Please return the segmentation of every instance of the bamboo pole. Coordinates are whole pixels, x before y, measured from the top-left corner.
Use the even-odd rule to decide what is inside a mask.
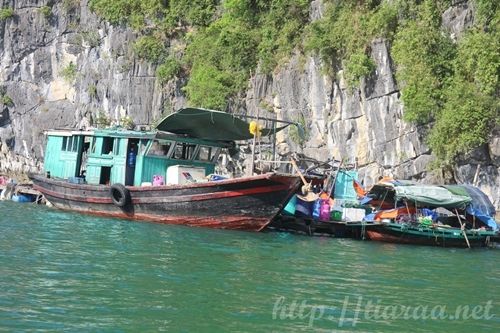
[[[455,212],[458,218],[459,222],[461,226],[461,229],[467,244],[468,248],[471,248],[470,243],[466,234],[465,228],[465,224],[463,224],[459,215],[457,209],[455,209]]]
[[[272,146],[272,159],[275,160],[276,158],[276,122],[272,122],[273,126]],[[276,166],[273,162],[272,166],[273,172],[276,168]]]
[[[385,201],[385,199],[389,191],[389,189],[386,189],[386,191],[382,200],[377,210],[381,210],[381,208]]]
[[[304,184],[305,185],[309,185],[309,184],[306,180],[304,176],[298,167],[295,160],[292,157],[291,162],[292,166],[294,167],[297,172],[298,172],[299,176]]]
[[[344,160],[345,159],[341,159],[341,160],[337,169],[337,171],[334,176],[333,181],[333,185],[330,191],[329,197],[334,197],[334,193],[336,181],[338,173],[341,172],[341,168],[343,164]]]
[[[410,213],[408,204],[406,200],[405,201],[404,200],[407,212],[408,215],[412,215]]]
[[[260,109],[257,109],[257,125],[256,130],[253,137],[252,149],[251,162],[251,170],[250,175],[252,175],[254,174],[255,166],[255,152],[256,148],[257,132],[259,131],[258,124],[260,112]]]
[[[476,186],[477,188],[479,177],[479,173],[481,165],[482,164],[478,164],[476,170],[473,181],[473,186]]]

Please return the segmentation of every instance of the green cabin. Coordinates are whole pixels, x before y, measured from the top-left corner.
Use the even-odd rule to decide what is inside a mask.
[[[178,184],[177,180],[169,181],[169,170],[173,170],[170,178],[174,177],[175,173],[184,174],[186,170],[196,172],[199,179],[213,173],[221,149],[234,147],[234,141],[253,139],[255,135],[250,129],[250,124],[234,115],[223,112],[198,108],[185,108],[167,116],[151,131],[134,131],[121,128],[107,129],[98,129],[86,131],[76,130],[52,130],[47,132],[47,143],[45,156],[44,171],[52,177],[67,179],[71,181],[105,185],[117,183],[138,186],[152,182],[155,176],[166,177],[166,183]],[[258,129],[259,135],[270,136],[287,127],[291,122],[267,119],[273,127]],[[277,122],[285,123],[281,127],[276,127]]]
[[[118,183],[137,186],[146,183],[151,183],[155,175],[166,177],[167,171],[170,166],[181,166],[202,169],[205,176],[214,173],[218,156],[222,148],[229,147],[229,143],[212,141],[180,136],[175,134],[158,131],[135,131],[119,129],[105,129],[89,131],[55,130],[47,132],[47,146],[44,167],[44,171],[52,177],[74,180],[85,177],[86,183],[91,184],[111,184]]]

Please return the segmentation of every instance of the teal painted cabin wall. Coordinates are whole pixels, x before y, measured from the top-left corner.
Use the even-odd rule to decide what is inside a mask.
[[[59,136],[48,136],[47,141],[44,159],[44,173],[50,172],[51,175],[55,177],[60,177],[64,174],[63,165],[60,160],[60,156],[63,139],[63,137]]]
[[[110,168],[110,172],[109,183],[125,183],[126,161],[128,139],[124,138],[113,138],[113,149],[108,153],[104,153],[103,149],[105,148],[104,141],[104,137],[94,137],[95,143],[95,151],[90,151],[87,163],[87,172],[86,179],[88,184],[99,184],[101,181],[101,177],[103,172],[103,168]]]
[[[44,169],[45,173],[50,172],[51,177],[66,178],[79,176],[80,172],[81,158],[81,152],[83,148],[83,136],[48,136],[45,155]]]
[[[110,180],[111,184],[118,183],[125,184],[126,160],[128,139],[124,138],[114,138],[114,146],[112,156],[113,154],[113,165],[111,169],[111,178]]]
[[[156,156],[141,156],[137,158],[136,171],[134,186],[140,186],[142,182],[153,182],[153,175],[160,175],[166,178],[166,172],[168,167],[175,165],[185,165],[197,167],[201,167],[205,168],[205,175],[209,174],[214,173],[215,169],[215,165],[212,163],[207,163],[196,161],[179,160],[169,159],[164,157]]]
[[[193,149],[189,161],[177,158],[172,158],[176,142],[193,145],[201,145],[207,147],[221,147],[225,145],[188,138],[181,138],[171,135],[162,137],[159,141],[173,144],[169,152],[164,155],[145,155],[151,147],[156,133],[112,131],[103,130],[98,132],[71,135],[66,131],[61,134],[48,134],[45,156],[44,170],[51,173],[52,177],[66,178],[80,175],[80,169],[85,169],[87,184],[109,184],[118,183],[139,186],[145,182],[153,182],[153,175],[160,175],[166,178],[167,167],[178,165],[203,167],[206,175],[214,173],[215,169],[214,157],[209,161],[192,159],[196,156],[200,146]],[[127,158],[133,147],[136,156],[135,167],[128,164]]]

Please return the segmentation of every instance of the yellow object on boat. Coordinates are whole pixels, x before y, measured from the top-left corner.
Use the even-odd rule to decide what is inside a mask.
[[[261,133],[261,126],[255,121],[251,121],[249,125],[249,132],[253,135],[260,137]]]

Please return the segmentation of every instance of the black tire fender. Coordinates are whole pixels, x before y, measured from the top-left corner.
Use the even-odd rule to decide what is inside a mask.
[[[130,203],[131,199],[129,190],[123,185],[118,183],[114,184],[110,187],[110,195],[114,204],[119,207],[124,207]]]

